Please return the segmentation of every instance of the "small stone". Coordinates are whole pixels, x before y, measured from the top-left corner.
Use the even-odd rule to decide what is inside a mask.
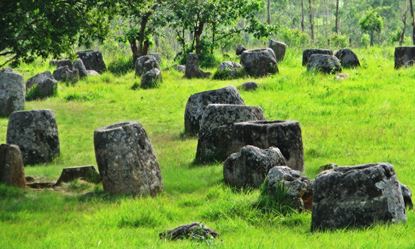
[[[282,166],[286,165],[286,160],[278,148],[272,147],[264,150],[253,146],[247,145],[241,149],[238,153],[231,154],[224,163],[224,177],[225,183],[233,187],[242,188],[250,187],[255,188],[259,187],[263,182],[269,170],[275,166]]]
[[[187,56],[186,60],[186,64],[185,77],[189,79],[196,78],[206,78],[210,77],[210,73],[202,71],[199,66],[199,59],[197,55],[198,54],[191,53]]]
[[[90,76],[99,76],[100,75],[97,71],[93,70],[87,70],[87,75]]]
[[[309,58],[309,60],[307,66],[307,70],[310,71],[315,71],[323,73],[331,74],[335,74],[342,71],[342,69],[341,64],[338,58],[332,55],[314,54]]]
[[[74,69],[78,70],[80,78],[83,78],[88,76],[88,72],[82,60],[80,59],[76,59],[73,63],[73,69]]]
[[[235,79],[243,77],[245,73],[243,67],[239,63],[228,61],[224,61],[226,62],[221,63],[218,68],[214,76],[214,79],[223,79],[221,80],[228,79]]]
[[[42,73],[38,74],[31,78],[27,81],[26,86],[27,93],[31,93],[31,95],[26,97],[28,100],[39,99],[50,97],[54,95],[56,93],[57,89],[57,82],[49,71],[47,71]]]
[[[175,68],[177,71],[182,72],[184,73],[186,70],[186,66],[184,65],[177,65]]]
[[[269,42],[269,48],[271,48],[273,50],[276,57],[277,62],[283,61],[284,59],[287,48],[287,46],[284,42],[272,40],[272,38]]]
[[[102,73],[107,70],[106,69],[106,65],[103,59],[102,53],[98,51],[88,50],[86,51],[82,51],[77,53],[78,57],[81,59],[87,70],[93,70],[101,74]]]
[[[335,56],[339,59],[342,66],[342,67],[347,68],[353,68],[360,67],[360,62],[356,54],[350,49],[344,48],[346,49],[341,49],[336,52]]]
[[[345,80],[349,78],[349,75],[345,73],[337,73],[335,79],[339,81]]]
[[[160,239],[175,240],[179,240],[186,239],[202,241],[209,240],[213,239],[219,236],[219,234],[213,230],[205,226],[204,224],[200,223],[190,223],[192,224],[184,225],[180,226],[171,230],[166,231],[159,234]]]
[[[22,155],[18,145],[1,144],[0,147],[0,183],[3,183],[12,186],[24,188],[26,185]]]
[[[311,209],[311,201],[313,194],[313,188],[312,190],[313,183],[307,178],[301,175],[301,172],[297,171],[285,166],[276,166],[271,169],[268,173],[265,180],[265,190],[260,194],[264,195],[268,195],[264,198],[268,198],[272,199],[283,194],[287,195],[288,200],[285,204],[298,211],[309,210]]]
[[[30,111],[22,111],[14,112],[10,117],[7,132],[7,144],[14,144],[18,145],[22,153],[24,164],[34,164],[51,162],[60,152],[60,147],[58,134],[58,130],[54,114],[49,110],[34,110]]]
[[[310,57],[315,54],[328,55],[333,55],[333,51],[328,49],[307,49],[303,51],[303,57],[302,64],[303,66],[307,66],[309,62]]]
[[[247,50],[241,54],[241,63],[244,67],[247,74],[253,77],[260,77],[265,76],[270,74],[274,74],[278,73],[278,69],[277,62],[274,52],[270,47],[265,49]]]
[[[101,175],[103,183],[104,191],[114,195],[155,196],[162,191],[163,187],[159,165],[153,150],[152,146],[142,125],[136,122],[124,122],[95,130],[94,137],[95,153],[100,175]]]
[[[141,88],[146,89],[159,87],[162,82],[162,76],[160,70],[156,68],[153,68],[142,75],[141,80]]]
[[[160,70],[160,67],[158,62],[156,58],[152,55],[146,55],[138,58],[135,63],[135,72],[137,76],[140,76],[153,69],[156,68]]]
[[[242,90],[247,91],[254,91],[258,88],[258,84],[254,82],[245,82],[247,83],[243,83],[240,87]]]
[[[67,66],[57,68],[53,73],[53,76],[56,80],[66,82],[77,83],[75,82],[79,81],[79,73],[77,69],[72,70],[72,69]]]
[[[78,179],[81,179],[90,182],[94,183],[98,183],[102,180],[99,174],[96,170],[94,166],[80,166],[82,167],[77,167],[65,168],[63,169],[61,174],[55,185],[58,186],[62,184],[62,183],[66,183],[74,181]]]

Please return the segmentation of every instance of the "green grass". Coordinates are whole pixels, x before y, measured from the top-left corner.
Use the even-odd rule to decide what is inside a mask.
[[[132,71],[123,75],[104,74],[98,77],[90,77],[73,86],[60,83],[57,96],[46,100],[28,102],[25,109],[52,109],[56,113],[61,143],[61,156],[51,164],[25,167],[26,175],[40,176],[55,180],[64,166],[95,165],[93,138],[94,129],[120,121],[133,120],[141,122],[149,133],[161,166],[165,189],[164,193],[155,198],[114,198],[106,196],[100,187],[88,195],[47,191],[17,190],[0,185],[0,248],[214,248],[414,248],[415,216],[413,211],[409,211],[407,224],[373,226],[367,229],[316,233],[310,233],[311,213],[306,213],[284,216],[264,213],[252,207],[259,197],[259,191],[245,192],[234,192],[223,185],[222,168],[220,164],[197,167],[192,165],[196,149],[196,139],[182,139],[184,109],[188,97],[194,93],[230,85],[237,86],[244,82],[254,80],[261,84],[256,92],[240,92],[247,104],[261,106],[268,119],[291,119],[300,121],[303,133],[306,175],[313,178],[317,173],[319,166],[332,162],[342,165],[384,161],[394,164],[398,177],[402,182],[415,189],[415,172],[413,168],[415,157],[415,67],[397,71],[393,69],[393,48],[357,50],[364,67],[354,70],[344,70],[350,77],[343,81],[336,81],[334,75],[309,74],[301,65],[300,51],[290,51],[285,61],[279,65],[280,74],[262,79],[245,79],[228,81],[202,80],[185,80],[179,72],[163,70],[163,83],[158,89],[132,91],[130,86],[139,81]],[[202,222],[220,233],[220,237],[212,243],[200,243],[189,241],[168,242],[159,239],[158,233],[185,223]],[[48,68],[47,62],[23,66],[18,70],[27,78]],[[0,119],[0,143],[5,142],[7,119]]]

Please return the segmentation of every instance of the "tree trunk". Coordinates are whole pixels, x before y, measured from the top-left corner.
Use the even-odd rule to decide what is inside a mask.
[[[146,31],[147,25],[151,15],[149,12],[141,17],[140,25],[140,29],[137,34],[137,36],[133,39],[129,41],[132,53],[133,61],[134,64],[136,60],[136,59],[144,55],[147,55],[149,50],[150,42],[147,38],[146,35]]]
[[[336,34],[339,34],[339,2],[341,1],[337,0],[336,1],[336,7],[335,22],[335,30]]]
[[[412,35],[413,44],[415,45],[415,18],[413,4],[413,0],[409,0],[410,5],[410,9],[412,20],[412,26],[413,30]]]
[[[370,33],[370,46],[374,46],[374,33],[372,30]]]
[[[309,10],[310,26],[310,34],[312,42],[314,43],[314,22],[313,15],[312,4],[312,0],[309,0]]]
[[[401,47],[404,42],[405,35],[407,24],[407,18],[408,8],[406,8],[404,13],[402,17],[402,22],[403,24],[402,31],[399,38],[399,44]]]
[[[201,45],[202,40],[202,36],[204,28],[204,24],[203,22],[199,22],[198,26],[196,27],[194,36],[195,44],[195,50],[196,54],[200,56],[202,51],[202,43]]]
[[[267,22],[270,26],[271,22],[271,0],[267,0]]]
[[[301,0],[301,29],[303,33],[305,30],[305,21],[304,6],[304,0]]]

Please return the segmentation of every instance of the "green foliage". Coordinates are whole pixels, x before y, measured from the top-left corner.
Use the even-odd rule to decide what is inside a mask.
[[[109,63],[108,67],[108,71],[115,75],[120,75],[118,76],[124,75],[133,70],[134,68],[134,64],[131,57],[123,57],[121,58],[116,60]]]
[[[278,37],[280,37],[288,46],[293,47],[300,47],[309,42],[310,38],[308,34],[297,29],[283,28],[280,30],[282,31],[277,33]]]
[[[343,48],[348,46],[349,41],[347,36],[343,35],[336,34],[331,37],[331,42],[332,46],[337,47]]]
[[[374,9],[369,9],[365,14],[359,21],[360,27],[361,28],[363,32],[365,32],[369,33],[370,37],[370,44],[374,46],[374,36],[375,32],[381,32],[384,26],[384,22],[383,18],[378,12],[378,10]]]
[[[64,53],[73,53],[72,49],[73,45],[84,44],[90,44],[91,40],[102,39],[107,31],[110,16],[103,14],[109,10],[110,6],[102,1],[94,0],[82,0],[78,1],[64,0],[41,0],[37,1],[25,0],[20,1],[10,0],[4,0],[0,2],[1,23],[0,28],[0,55],[6,56],[4,64],[11,62],[16,65],[22,62],[33,62],[36,57],[46,58],[50,56],[57,57]]]
[[[278,214],[285,215],[295,212],[295,210],[293,207],[292,199],[288,195],[286,190],[284,184],[276,184],[274,189],[268,189],[268,180],[265,180],[261,187],[260,192],[260,196],[257,203],[257,207],[265,212],[273,212]]]

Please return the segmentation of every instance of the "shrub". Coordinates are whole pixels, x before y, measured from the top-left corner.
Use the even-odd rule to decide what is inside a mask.
[[[331,38],[331,40],[332,46],[337,47],[347,47],[348,45],[348,37],[344,35],[334,34]]]
[[[111,62],[108,66],[108,70],[115,75],[124,75],[126,74],[134,69],[134,64],[132,60],[132,58],[122,58]]]

